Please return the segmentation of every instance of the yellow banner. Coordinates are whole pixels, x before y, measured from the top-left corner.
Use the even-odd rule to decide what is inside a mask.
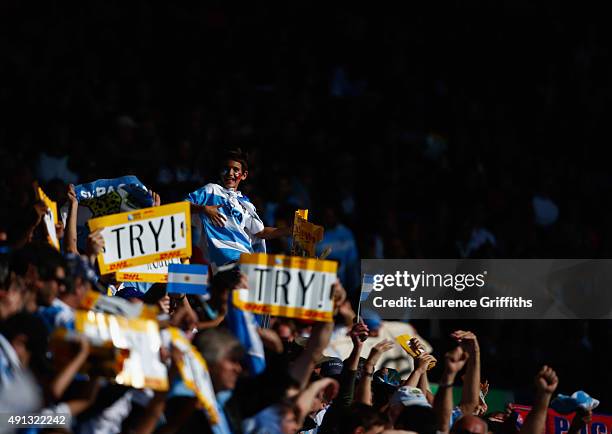
[[[124,360],[122,369],[114,380],[120,384],[140,389],[145,388],[161,391],[168,391],[168,382],[167,367],[160,361],[159,351],[161,344],[161,339],[158,324],[156,320],[138,318],[129,318],[97,312],[81,310],[76,310],[75,315],[75,330],[84,335],[92,342],[110,342],[114,348],[129,350],[129,356]]]
[[[237,308],[257,313],[328,322],[333,321],[332,285],[336,282],[337,263],[333,261],[319,260],[309,258],[261,254],[242,254],[240,260],[240,269],[248,278],[249,289],[242,289],[234,290],[233,297],[233,303]]]
[[[43,218],[47,232],[48,236],[47,235],[48,242],[58,250],[60,250],[60,246],[59,241],[57,237],[55,225],[57,224],[59,220],[58,216],[57,203],[51,200],[44,192],[39,186],[38,188],[38,195],[40,199],[46,204],[47,208],[46,214]]]
[[[294,256],[300,256],[315,257],[315,251],[316,243],[320,242],[323,238],[324,231],[323,227],[308,222],[308,210],[304,210],[300,209],[295,212],[293,228],[292,243],[292,247],[291,254]]]
[[[191,256],[191,230],[190,205],[187,201],[172,204],[148,208],[91,219],[88,223],[90,230],[94,231],[101,228],[105,243],[104,251],[97,256],[101,274],[105,274],[144,264],[169,260],[175,258],[186,258]]]
[[[179,360],[178,365],[179,371],[186,386],[195,393],[206,412],[209,421],[213,426],[219,423],[219,410],[217,406],[216,398],[208,369],[207,363],[196,348],[187,340],[182,332],[178,329],[170,326],[168,330],[173,345],[181,351],[183,357]]]
[[[116,280],[119,281],[143,282],[158,283],[168,283],[168,265],[172,263],[181,264],[181,258],[174,258],[168,260],[141,265],[116,272]]]

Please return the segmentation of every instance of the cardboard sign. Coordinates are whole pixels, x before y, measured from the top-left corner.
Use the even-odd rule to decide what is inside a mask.
[[[98,262],[101,274],[112,272],[144,264],[166,260],[173,258],[191,257],[191,239],[190,206],[188,202],[177,203],[106,216],[90,220],[89,227],[91,231],[101,228],[105,243],[104,251],[98,255]]]
[[[545,434],[567,434],[571,423],[576,413],[564,414],[560,414],[550,408],[547,412]],[[598,414],[593,413],[591,422],[586,425],[580,432],[580,434],[612,434],[612,415]],[[531,410],[530,406],[512,404],[513,409],[519,414],[519,422],[524,423],[524,420]]]
[[[407,354],[414,358],[418,357],[424,352],[426,352],[423,346],[417,347],[413,346],[410,341],[414,337],[408,334],[404,334],[395,337],[395,341],[402,347]],[[436,366],[436,361],[431,361],[428,365],[427,370],[431,369]]]
[[[315,257],[315,249],[316,243],[320,242],[323,238],[324,231],[323,227],[308,222],[308,210],[300,210],[295,211],[293,228],[292,243],[292,247],[291,252],[292,256],[298,256]]]
[[[168,280],[168,266],[171,264],[181,264],[181,258],[172,258],[167,260],[131,267],[117,272],[116,277],[117,281],[139,282],[162,283],[166,283]]]
[[[129,356],[124,360],[122,369],[114,379],[119,384],[141,389],[146,388],[161,391],[168,391],[168,378],[166,366],[161,362],[159,354],[161,339],[157,321],[139,318],[129,318],[97,312],[81,310],[76,310],[75,315],[75,330],[84,335],[95,345],[102,345],[110,342],[114,348],[129,350]]]
[[[217,425],[219,422],[219,415],[220,411],[218,407],[211,379],[206,362],[196,348],[187,340],[182,331],[171,326],[168,330],[172,344],[182,352],[183,357],[178,363],[179,372],[187,388],[193,391],[204,408],[208,419],[211,425]]]
[[[132,175],[128,175],[117,178],[109,179],[100,179],[85,184],[75,185],[75,192],[80,203],[83,200],[102,196],[114,191],[116,191],[120,188],[125,186],[136,187],[147,193],[147,189],[137,177]]]
[[[249,284],[249,289],[243,289],[235,290],[233,296],[233,304],[240,309],[257,313],[328,322],[333,320],[332,285],[336,282],[337,263],[333,261],[318,260],[309,258],[260,254],[242,254],[240,260],[240,271],[246,274]]]
[[[40,199],[45,203],[47,207],[47,211],[43,219],[47,231],[48,237],[48,242],[58,250],[60,250],[60,246],[59,241],[57,237],[55,225],[59,222],[58,214],[57,203],[51,200],[44,192],[39,186],[38,188],[38,195]]]

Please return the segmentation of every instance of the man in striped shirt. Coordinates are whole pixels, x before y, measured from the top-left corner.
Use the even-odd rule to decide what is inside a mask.
[[[210,183],[188,195],[187,200],[192,204],[191,209],[193,214],[200,214],[202,237],[200,244],[203,250],[204,257],[215,267],[237,261],[242,253],[265,252],[265,239],[272,239],[291,235],[291,228],[282,228],[266,227],[258,216],[254,205],[238,189],[241,182],[247,179],[248,173],[248,167],[246,155],[239,150],[228,152],[221,161],[221,181],[222,185]],[[194,242],[197,242],[197,225],[196,227]]]

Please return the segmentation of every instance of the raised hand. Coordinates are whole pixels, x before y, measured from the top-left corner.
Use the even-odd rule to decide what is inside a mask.
[[[436,358],[430,354],[424,353],[423,353],[416,358],[415,359],[416,365],[414,369],[423,373],[427,371],[429,365],[437,362]]]
[[[354,324],[348,334],[350,336],[354,346],[362,346],[364,341],[366,340],[369,335],[369,330],[366,324],[361,319],[358,323]]]
[[[69,184],[68,187],[67,194],[68,200],[71,206],[78,206],[78,201],[75,190],[75,186],[73,184]]]
[[[161,204],[161,199],[160,195],[155,192],[151,190],[149,192],[152,197],[153,202],[152,206],[154,207],[162,205]]]
[[[445,354],[445,370],[450,374],[456,375],[465,365],[469,357],[469,355],[460,345],[454,349],[450,351]]]
[[[369,366],[375,367],[384,352],[386,352],[390,350],[394,347],[395,343],[393,341],[385,339],[374,346],[371,350],[366,362],[366,365],[371,365]]]
[[[479,346],[477,338],[474,333],[469,331],[457,330],[450,335],[455,340],[472,356],[479,351]]]
[[[535,381],[536,390],[541,393],[548,394],[552,394],[556,389],[558,385],[558,379],[555,371],[551,368],[545,365],[541,369],[536,376]]]
[[[332,296],[334,304],[334,314],[336,314],[346,299],[347,295],[346,291],[343,286],[338,279],[332,286]]]
[[[97,229],[89,234],[87,240],[87,244],[86,251],[88,255],[97,255],[103,251],[105,245],[104,243],[104,239],[101,233],[103,229]]]

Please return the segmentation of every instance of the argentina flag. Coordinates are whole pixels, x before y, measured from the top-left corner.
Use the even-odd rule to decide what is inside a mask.
[[[364,274],[361,290],[360,297],[360,303],[366,301],[369,296],[369,295],[373,288],[374,279],[374,275]]]
[[[174,293],[197,294],[209,297],[208,286],[208,267],[204,265],[194,264],[168,264],[168,276],[167,293]]]

